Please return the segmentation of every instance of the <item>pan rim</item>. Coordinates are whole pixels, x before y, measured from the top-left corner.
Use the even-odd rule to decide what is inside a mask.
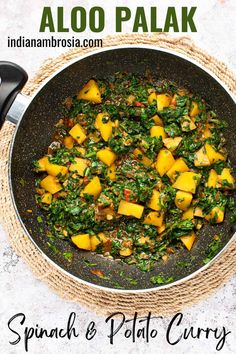
[[[74,58],[57,70],[45,80],[43,82],[35,92],[28,100],[28,102],[18,121],[10,144],[8,170],[8,181],[11,198],[17,217],[24,231],[30,240],[32,242],[43,257],[58,270],[59,270],[74,280],[86,285],[86,286],[113,293],[132,294],[151,292],[170,288],[187,281],[194,277],[199,273],[205,270],[216,261],[216,260],[236,239],[236,231],[231,237],[225,245],[210,262],[204,265],[192,273],[180,279],[168,284],[164,284],[156,287],[141,289],[117,289],[95,284],[91,282],[82,279],[72,274],[63,268],[42,251],[33,238],[22,220],[15,202],[11,177],[12,173],[11,165],[12,163],[12,157],[14,144],[18,129],[26,111],[31,103],[41,90],[50,81],[61,72],[71,65],[89,57],[103,52],[121,49],[149,49],[166,53],[168,53],[174,56],[179,57],[195,65],[211,76],[228,94],[236,105],[236,98],[224,82],[223,82],[213,73],[207,68],[193,59],[184,54],[175,51],[171,49],[167,49],[153,45],[143,44],[137,45],[127,44],[125,45],[121,45],[108,47],[92,51],[86,54],[82,55],[78,58]]]

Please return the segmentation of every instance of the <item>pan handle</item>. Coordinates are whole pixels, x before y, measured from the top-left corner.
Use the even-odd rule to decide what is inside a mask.
[[[27,73],[19,66],[17,64],[5,61],[0,61],[0,130],[4,122],[7,113],[15,99],[15,98],[24,86],[27,81],[28,77]]]

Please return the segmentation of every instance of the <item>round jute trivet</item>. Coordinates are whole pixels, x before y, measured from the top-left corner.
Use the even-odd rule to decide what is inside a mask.
[[[62,298],[85,305],[99,314],[108,314],[117,311],[121,311],[128,315],[132,315],[136,310],[140,314],[145,314],[150,310],[153,314],[170,315],[208,296],[227,281],[236,271],[236,238],[228,247],[208,268],[198,273],[193,277],[182,283],[163,289],[139,293],[132,293],[112,292],[86,285],[71,278],[47,261],[25,234],[18,220],[10,197],[7,171],[9,147],[15,127],[6,121],[0,134],[0,220],[9,236],[10,243],[17,254],[23,258],[38,279],[42,279]],[[114,46],[120,44],[148,44],[170,49],[180,52],[194,59],[217,75],[228,87],[236,95],[236,77],[229,71],[225,65],[195,46],[188,37],[174,38],[164,34],[156,35],[125,35],[113,37],[107,37],[104,41],[104,46]],[[33,78],[29,81],[24,90],[25,94],[30,95],[56,70],[69,61],[93,49],[74,49],[54,59],[48,59]]]

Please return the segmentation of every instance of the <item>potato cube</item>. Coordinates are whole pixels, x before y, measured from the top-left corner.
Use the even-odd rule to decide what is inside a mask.
[[[194,117],[198,115],[200,112],[200,110],[197,102],[193,101],[192,101],[189,115],[191,116],[189,117]]]
[[[165,231],[166,227],[166,225],[164,224],[161,225],[163,226],[157,227],[157,231],[159,235],[160,234]]]
[[[51,163],[48,161],[46,164],[46,170],[49,175],[54,176],[62,175],[62,176],[68,173],[68,168],[65,166],[55,164]]]
[[[90,235],[88,234],[80,234],[71,237],[72,242],[79,248],[85,250],[91,250],[91,244]]]
[[[101,95],[97,82],[91,78],[81,90],[77,96],[77,99],[81,99],[93,102],[94,103],[100,103],[102,102]]]
[[[217,152],[213,146],[207,143],[205,145],[206,153],[211,164],[221,160],[225,161],[224,160],[227,158],[221,154],[222,153]]]
[[[52,201],[52,194],[48,192],[47,192],[43,194],[41,199],[42,203],[50,205]]]
[[[196,191],[197,186],[201,178],[201,175],[193,172],[182,172],[177,178],[174,184],[173,185],[174,188],[184,191],[192,193],[195,193]]]
[[[150,240],[151,239],[147,236],[141,236],[138,240],[139,244],[147,244]]]
[[[80,195],[83,196],[85,194],[93,195],[95,199],[99,196],[102,190],[102,188],[99,177],[95,176],[85,187],[81,193]]]
[[[169,150],[165,149],[161,149],[159,153],[158,154],[156,164],[156,169],[159,174],[161,177],[168,172],[175,162],[174,158],[172,154]]]
[[[134,149],[133,153],[138,160],[144,165],[148,167],[152,165],[152,160],[151,160],[143,154],[143,153],[140,149],[136,148],[137,149]]]
[[[216,188],[217,184],[218,175],[217,174],[215,170],[213,169],[211,169],[208,177],[207,186],[210,187]]]
[[[158,111],[160,111],[167,107],[169,107],[170,103],[172,98],[166,94],[157,94],[156,98],[157,100],[157,107]]]
[[[219,223],[223,222],[224,218],[224,207],[221,207],[217,206],[213,208],[205,217],[206,220],[211,222],[212,223]]]
[[[231,173],[230,168],[224,168],[221,173],[218,177],[217,180],[221,188],[222,186],[225,189],[233,189],[235,185],[235,181],[234,178]]]
[[[91,250],[94,251],[95,251],[97,247],[101,242],[97,236],[98,235],[92,235],[90,238],[91,246]]]
[[[186,211],[189,207],[191,203],[193,197],[191,193],[179,190],[180,191],[177,191],[175,199],[175,204],[177,207],[178,208],[184,211]]]
[[[119,204],[118,210],[118,214],[120,214],[128,216],[132,216],[138,218],[139,220],[142,216],[144,208],[142,205],[137,204],[125,201],[126,200],[121,200]]]
[[[178,174],[178,173],[183,172],[188,172],[189,170],[188,166],[182,158],[178,158],[170,169],[167,173],[167,175],[170,179],[172,183],[174,182]]]
[[[163,139],[163,142],[166,148],[172,152],[177,148],[182,140],[182,137],[175,137],[173,138],[167,138]]]
[[[98,233],[98,238],[99,238],[101,242],[105,243],[109,240],[108,239],[103,232],[99,232],[101,233]]]
[[[197,167],[206,166],[210,166],[211,163],[206,152],[206,150],[204,146],[202,148],[195,153],[194,165]]]
[[[77,123],[69,132],[70,135],[80,144],[82,144],[86,138],[86,133],[84,129],[84,128],[81,127],[80,124]]]
[[[159,137],[157,138],[161,137],[162,139],[162,140],[166,138],[167,136],[163,127],[159,126],[154,126],[150,129],[150,133],[151,137]]]
[[[201,208],[197,206],[194,210],[194,216],[200,217],[203,218],[204,217],[202,208]]]
[[[60,191],[62,188],[61,184],[60,184],[55,176],[48,175],[48,176],[43,179],[40,183],[40,186],[50,193],[53,194],[54,194]]]
[[[105,149],[102,149],[97,152],[97,156],[99,159],[100,160],[108,166],[111,166],[113,164],[117,157],[116,154],[107,148],[103,148]]]
[[[88,166],[89,161],[85,159],[76,157],[74,158],[75,162],[73,164],[72,162],[69,168],[69,171],[73,172],[77,172],[80,176],[84,176],[84,172]]]
[[[63,139],[63,143],[68,149],[72,149],[74,145],[74,141],[72,137],[73,136],[65,136],[64,141]]]
[[[107,176],[111,179],[109,180],[115,181],[116,179],[116,165],[113,163],[112,165],[108,167],[107,172]]]
[[[162,126],[163,128],[164,125],[162,120],[157,114],[152,117],[152,118],[154,121],[156,126]]]
[[[188,235],[187,235],[180,237],[180,239],[187,249],[190,251],[193,245],[196,238],[196,236],[194,232],[193,231]]]
[[[129,256],[133,253],[132,249],[126,247],[122,247],[119,252],[120,255],[124,257],[128,257]]]
[[[80,153],[83,157],[86,153],[86,152],[85,148],[81,147],[76,147],[76,149],[79,153],[80,151]]]
[[[189,116],[185,116],[181,119],[181,123],[180,121],[182,131],[186,132],[196,129],[196,125],[195,124]]]
[[[101,137],[97,135],[97,132],[93,133],[90,133],[88,136],[88,138],[92,140],[92,141],[97,143],[98,142],[101,140]]]
[[[148,103],[151,104],[152,104],[154,100],[156,101],[157,100],[157,96],[156,92],[151,93],[148,97]]]
[[[210,138],[212,135],[211,129],[209,128],[211,128],[210,124],[206,124],[205,128],[202,130],[202,137],[205,139]]]
[[[160,192],[155,189],[153,189],[152,195],[150,201],[149,199],[148,207],[156,211],[157,211],[161,210],[160,197]]]
[[[193,207],[191,207],[185,211],[182,215],[182,219],[184,220],[188,219],[192,220],[194,217],[194,211]]]
[[[46,156],[43,157],[36,162],[38,162],[36,170],[38,171],[36,172],[41,172],[46,171],[46,165],[48,161],[48,157]]]
[[[164,213],[162,212],[150,212],[144,219],[144,224],[155,225],[153,226],[161,227],[163,223],[164,215]]]
[[[112,134],[112,123],[107,113],[99,113],[96,118],[95,125],[95,127],[99,130],[104,141],[108,141],[111,138]]]

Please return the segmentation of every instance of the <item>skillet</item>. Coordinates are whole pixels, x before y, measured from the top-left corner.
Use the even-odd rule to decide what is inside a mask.
[[[30,239],[48,260],[72,277],[95,287],[102,287],[112,291],[131,291],[135,292],[156,289],[157,285],[151,284],[150,279],[153,275],[161,274],[165,277],[173,277],[174,281],[173,285],[185,280],[210,264],[235,237],[235,229],[229,221],[227,213],[224,223],[213,227],[205,225],[199,234],[198,240],[191,251],[181,250],[172,255],[167,263],[161,262],[157,263],[152,271],[148,273],[142,272],[134,266],[125,264],[119,261],[111,261],[98,255],[79,250],[71,244],[59,239],[55,241],[54,247],[49,247],[46,232],[47,228],[45,222],[39,224],[37,218],[43,214],[34,201],[34,189],[35,174],[32,167],[32,161],[37,159],[44,155],[52,140],[54,129],[54,125],[62,115],[62,102],[68,97],[77,93],[90,78],[105,78],[119,71],[127,71],[142,75],[148,70],[160,79],[174,81],[177,85],[185,87],[203,97],[217,114],[229,123],[224,133],[227,141],[226,145],[233,170],[236,163],[235,155],[236,147],[236,107],[234,98],[219,80],[212,74],[198,64],[180,54],[170,51],[147,46],[121,46],[98,51],[71,62],[47,80],[37,92],[32,99],[28,99],[19,93],[27,81],[27,74],[22,68],[15,64],[7,62],[0,62],[0,119],[1,125],[5,118],[17,125],[11,145],[9,160],[9,181],[12,200],[19,219],[25,231]],[[205,266],[203,262],[206,256],[206,250],[212,242],[214,235],[221,233],[221,242],[218,253],[212,261]],[[106,278],[100,278],[91,272],[91,263],[105,274]],[[63,255],[68,252],[73,254],[72,262]],[[182,262],[188,263],[188,267],[177,267]],[[159,288],[168,287],[169,285],[159,285]],[[32,209],[32,214],[28,213],[27,209]]]

